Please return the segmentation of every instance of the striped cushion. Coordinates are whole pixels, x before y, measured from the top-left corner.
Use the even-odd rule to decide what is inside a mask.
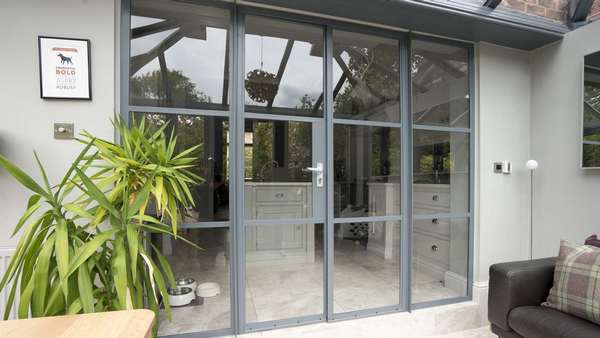
[[[554,274],[553,286],[546,301],[541,305],[553,308],[590,321],[600,324],[600,248],[585,245],[583,246],[578,246],[566,241],[562,240]]]

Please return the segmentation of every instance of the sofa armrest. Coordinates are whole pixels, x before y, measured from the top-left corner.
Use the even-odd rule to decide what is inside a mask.
[[[490,322],[507,331],[511,331],[508,322],[508,316],[511,310],[517,307],[532,305],[539,305],[546,300],[550,289],[553,283],[553,277],[556,258],[547,258],[542,259],[495,264],[490,267],[488,307],[488,318]]]

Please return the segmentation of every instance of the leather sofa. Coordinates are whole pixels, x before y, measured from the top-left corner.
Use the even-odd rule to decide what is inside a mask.
[[[491,323],[491,330],[501,338],[585,338],[600,337],[600,326],[580,318],[549,308],[540,306],[546,299],[553,282],[555,258],[542,259],[496,264],[490,267],[488,310],[488,318]]]

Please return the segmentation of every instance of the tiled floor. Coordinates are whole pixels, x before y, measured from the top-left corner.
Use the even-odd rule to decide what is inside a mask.
[[[401,313],[329,323],[324,323],[288,328],[238,335],[237,338],[287,338],[291,337],[312,338],[422,338],[426,337],[437,338],[497,338],[486,326],[481,328],[482,322],[476,318],[478,314],[478,305],[468,302],[434,308],[419,310],[408,313]]]
[[[330,331],[324,332],[311,332],[301,333],[297,336],[295,331],[291,336],[292,333],[285,329],[283,329],[278,332],[254,334],[238,335],[237,338],[255,338],[259,337],[280,338],[296,337],[301,338],[350,338],[356,336],[348,335],[347,331],[343,330],[339,330],[339,332],[334,332]],[[429,336],[431,338],[497,338],[499,337],[492,333],[488,327],[481,327],[481,328],[466,330],[449,334]],[[355,337],[368,338],[378,338],[383,336],[375,335],[370,335],[368,334],[364,336],[357,336]],[[389,337],[403,338],[407,336],[394,335],[391,331]],[[426,336],[411,336],[411,338],[424,337]]]
[[[316,242],[315,259],[307,262],[270,264],[248,264],[246,274],[246,313],[248,322],[262,322],[318,314],[322,313],[323,301],[323,258],[322,243]],[[217,282],[221,288],[220,296],[204,299],[204,305],[177,308],[173,308],[173,320],[169,322],[162,313],[160,319],[160,335],[168,335],[226,328],[230,326],[230,304],[229,261],[224,254],[228,251],[223,230],[218,229],[213,231],[191,232],[186,235],[206,250],[200,252],[187,246],[173,246],[172,254],[167,256],[171,263],[176,277],[191,277],[200,282]],[[334,312],[346,312],[397,304],[399,297],[399,265],[397,260],[386,260],[354,241],[338,239],[336,243],[334,271]],[[414,269],[412,283],[413,298],[416,302],[457,297],[459,293],[444,287],[442,282],[421,271]]]

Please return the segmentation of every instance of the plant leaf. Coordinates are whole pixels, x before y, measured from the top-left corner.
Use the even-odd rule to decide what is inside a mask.
[[[128,310],[127,305],[132,303],[127,299],[129,298],[127,278],[126,259],[126,255],[123,236],[118,234],[114,242],[114,254],[111,260],[111,265],[113,278],[117,295],[118,302],[120,310]]]
[[[55,242],[56,260],[62,287],[65,298],[68,297],[68,286],[67,282],[69,267],[69,245],[68,238],[69,238],[67,221],[61,217],[56,225],[56,238]]]
[[[49,285],[49,273],[50,259],[51,261],[55,240],[55,234],[52,234],[46,239],[38,256],[36,265],[33,276],[34,284],[31,312],[34,317],[39,317],[44,315],[46,299],[46,292]]]
[[[106,197],[103,192],[99,190],[95,184],[89,179],[89,177],[78,168],[74,168],[82,182],[87,189],[85,192],[97,202],[101,206],[105,209],[109,211],[114,217],[119,217],[119,213]]]
[[[27,188],[39,195],[43,196],[49,200],[53,199],[44,189],[36,183],[33,179],[3,156],[0,154],[0,166],[1,166],[18,181]]]
[[[32,199],[36,196],[41,196],[39,195],[33,195],[30,199],[28,204],[28,208],[21,218],[20,218],[11,235],[11,237],[14,237],[22,227],[25,223],[40,207],[40,206],[39,202],[33,202],[32,204]],[[39,197],[37,200],[39,201]]]
[[[111,229],[104,232],[98,234],[90,241],[86,243],[82,246],[78,248],[74,255],[74,259],[70,262],[69,268],[68,275],[72,274],[75,271],[91,256],[108,240],[116,233],[120,230],[118,229]]]
[[[175,278],[169,263],[165,257],[163,255],[152,243],[151,245],[155,253],[158,258],[160,265],[167,278],[167,282],[168,282],[171,288],[175,288]]]
[[[81,264],[78,270],[78,277],[77,279],[80,298],[79,299],[85,314],[94,312],[94,305],[93,286],[87,264]]]
[[[138,228],[133,224],[127,224],[127,241],[129,250],[131,271],[132,279],[136,281],[137,273],[137,264],[139,241]]]

